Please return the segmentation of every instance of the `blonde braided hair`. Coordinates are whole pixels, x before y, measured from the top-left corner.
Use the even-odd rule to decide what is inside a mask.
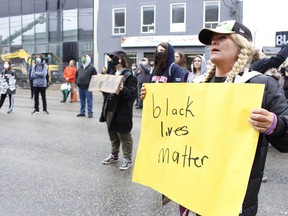
[[[255,50],[251,42],[250,42],[245,38],[242,36],[238,34],[232,34],[230,35],[233,41],[237,44],[239,48],[239,52],[237,56],[237,60],[234,64],[231,70],[227,75],[225,82],[231,83],[233,82],[235,77],[240,73],[244,71],[244,69],[249,67],[252,60],[254,53],[255,55]],[[215,75],[216,67],[213,63],[206,76],[206,78],[204,82],[209,82],[210,79]]]

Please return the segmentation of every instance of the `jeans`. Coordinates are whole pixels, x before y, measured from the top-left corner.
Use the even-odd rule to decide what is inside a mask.
[[[87,101],[87,106],[88,114],[93,114],[93,95],[91,91],[88,91],[88,89],[81,88],[79,87],[80,106],[80,112],[81,114],[85,114],[86,106],[86,99]]]

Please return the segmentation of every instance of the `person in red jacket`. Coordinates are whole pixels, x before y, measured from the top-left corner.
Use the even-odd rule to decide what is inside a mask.
[[[70,85],[71,98],[70,103],[74,102],[73,101],[73,97],[75,85],[75,76],[77,69],[75,66],[75,62],[74,60],[70,60],[69,65],[65,67],[63,76],[66,82],[66,83]],[[64,100],[60,101],[65,103],[68,97],[68,94],[63,93],[63,99]]]

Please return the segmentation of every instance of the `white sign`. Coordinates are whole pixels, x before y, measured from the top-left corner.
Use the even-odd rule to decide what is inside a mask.
[[[164,42],[168,42],[173,46],[205,46],[198,39],[198,35],[172,35],[168,36],[150,36],[130,37],[122,37],[121,40],[121,47],[125,48],[130,47],[156,47],[159,43]]]

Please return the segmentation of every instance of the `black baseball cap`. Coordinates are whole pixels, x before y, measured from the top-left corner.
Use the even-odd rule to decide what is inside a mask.
[[[126,59],[126,53],[123,51],[114,51],[114,52],[109,54],[109,57],[112,58],[114,57],[112,56],[125,57]]]
[[[204,44],[209,45],[211,45],[211,40],[213,36],[215,33],[222,34],[233,34],[233,33],[242,35],[244,37],[249,41],[253,41],[251,32],[247,27],[235,20],[227,20],[229,21],[224,21],[218,24],[215,29],[207,28],[202,29],[199,33],[198,36],[199,41]]]

